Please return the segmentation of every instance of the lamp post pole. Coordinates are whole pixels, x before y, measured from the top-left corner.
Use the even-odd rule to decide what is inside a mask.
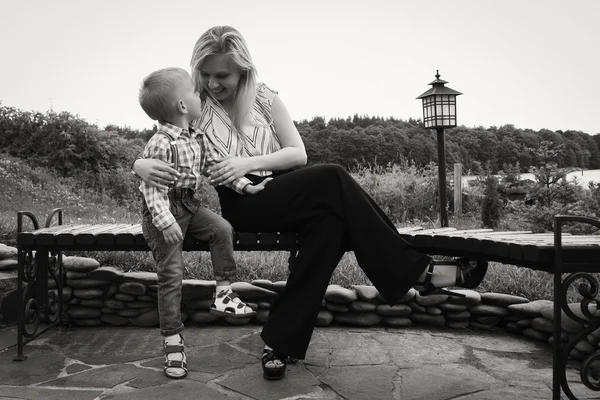
[[[444,130],[443,128],[437,128],[438,163],[439,196],[440,208],[440,219],[441,227],[448,227],[447,203],[446,188],[446,176]]]

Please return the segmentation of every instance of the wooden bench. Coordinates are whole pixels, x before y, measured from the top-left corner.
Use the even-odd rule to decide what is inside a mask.
[[[593,300],[595,293],[590,288],[598,287],[594,277],[588,273],[600,272],[600,235],[563,235],[561,231],[563,224],[573,222],[588,223],[600,229],[600,221],[581,217],[558,216],[555,220],[556,232],[536,234],[526,231],[497,232],[490,229],[458,230],[454,228],[424,229],[417,227],[399,228],[399,234],[419,250],[432,255],[467,257],[476,260],[493,261],[543,271],[554,274],[554,320],[553,399],[560,399],[561,388],[570,399],[576,399],[567,385],[566,368],[569,352],[579,340],[600,326],[600,318],[582,320],[568,308],[566,295],[568,287],[581,278],[590,282],[580,290],[585,299]],[[24,360],[23,347],[58,321],[62,308],[62,283],[59,278],[62,274],[61,265],[55,261],[63,251],[149,251],[139,224],[80,224],[62,225],[62,209],[54,209],[47,218],[43,229],[39,224],[35,216],[27,212],[18,212],[18,224],[17,243],[19,258],[18,353],[14,360]],[[290,268],[293,264],[298,246],[297,234],[292,232],[236,232],[234,247],[236,251],[290,251]],[[561,308],[572,318],[589,326],[581,334],[572,340],[561,350],[559,346],[561,333]],[[208,251],[208,244],[186,237],[184,243],[184,251]],[[595,391],[592,383],[583,376],[592,366],[584,362],[582,370],[582,382]],[[55,281],[58,287],[58,296],[48,289],[48,276]],[[23,223],[26,216],[33,222],[34,230],[23,231]],[[43,319],[49,325],[40,331],[35,320]],[[24,290],[24,282],[29,282],[26,294]],[[571,274],[562,281],[562,273]],[[33,250],[37,256],[32,257]]]

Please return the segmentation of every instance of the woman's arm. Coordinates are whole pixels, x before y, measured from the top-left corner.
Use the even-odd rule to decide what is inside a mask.
[[[211,184],[216,185],[227,184],[240,177],[252,171],[261,170],[284,170],[307,164],[307,157],[303,141],[286,108],[279,96],[275,96],[272,105],[273,120],[275,131],[281,145],[281,149],[273,153],[264,155],[240,158],[241,157],[228,157],[223,159],[213,166],[208,172],[210,174]]]
[[[305,165],[307,161],[307,157],[304,144],[300,135],[287,109],[277,94],[273,100],[272,109],[275,131],[279,139],[282,148],[278,151],[271,154],[251,157],[253,167],[252,170],[284,170],[299,166]]]
[[[161,190],[168,190],[168,184],[175,182],[180,174],[177,170],[173,168],[173,164],[169,164],[157,159],[136,159],[132,165],[132,170],[145,182],[149,185]]]

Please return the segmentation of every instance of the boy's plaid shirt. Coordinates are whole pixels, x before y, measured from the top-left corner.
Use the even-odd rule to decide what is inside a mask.
[[[193,128],[183,129],[167,123],[158,123],[158,131],[166,132],[175,139],[179,160],[179,171],[182,175],[169,189],[177,189],[190,188],[197,190],[200,184],[201,175],[209,176],[205,170],[216,163],[215,159],[222,157],[209,143],[204,133],[194,131]],[[159,230],[163,230],[176,221],[170,210],[167,191],[158,189],[142,181],[139,188],[143,195],[153,218],[153,223]],[[142,157],[157,159],[170,163],[172,159],[170,139],[165,135],[156,132],[146,144]],[[243,194],[243,188],[252,182],[246,178],[242,177],[227,185],[238,193]]]

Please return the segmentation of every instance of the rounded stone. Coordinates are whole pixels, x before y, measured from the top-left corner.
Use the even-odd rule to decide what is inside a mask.
[[[104,301],[104,305],[111,309],[116,310],[124,309],[126,307],[125,306],[124,302],[114,299],[107,299]]]
[[[122,277],[123,281],[139,283],[145,286],[157,284],[158,279],[157,274],[152,272],[138,271],[124,273]]]
[[[104,304],[102,300],[99,298],[95,298],[93,299],[82,299],[79,305],[82,307],[98,308],[102,308]]]
[[[66,285],[71,287],[75,289],[92,288],[102,286],[108,283],[102,280],[101,280],[81,278],[79,279],[67,279],[66,281]]]
[[[358,296],[354,290],[348,289],[336,284],[328,285],[324,298],[329,302],[341,304],[347,304],[357,300]]]
[[[468,306],[466,305],[455,304],[449,303],[444,303],[438,305],[438,306],[442,311],[450,313],[460,312],[468,310]]]
[[[487,293],[481,293],[481,300],[483,304],[492,305],[506,307],[512,304],[521,304],[528,303],[530,300],[524,297],[507,294],[486,292]]]
[[[587,355],[588,354],[594,353],[596,350],[596,346],[592,344],[585,340],[580,340],[575,346],[576,349],[580,352]]]
[[[468,320],[471,316],[470,312],[466,311],[460,311],[462,312],[458,312],[446,313],[445,315],[447,320],[452,321],[461,321]]]
[[[426,308],[418,304],[413,300],[413,301],[408,302],[408,306],[410,307],[413,312],[418,313],[426,313]]]
[[[88,273],[82,272],[71,271],[67,271],[65,275],[67,279],[67,283],[68,285],[68,281],[74,279],[80,279],[84,278],[88,276]]]
[[[461,304],[469,306],[473,306],[477,305],[481,303],[481,295],[477,292],[473,290],[467,289],[451,289],[452,292],[464,295],[464,297],[453,296],[449,296],[447,301],[453,304]]]
[[[67,257],[63,257],[62,263],[65,270],[71,271],[84,272],[90,272],[98,268],[100,265],[98,261],[92,258],[86,257],[72,256]]]
[[[148,302],[142,301],[136,301],[138,300],[130,302],[125,303],[125,305],[127,308],[136,309],[143,309],[148,308],[153,306],[153,304]]]
[[[122,293],[118,293],[113,297],[116,299],[125,302],[135,301],[135,296],[127,294]]]
[[[132,309],[126,308],[117,311],[117,314],[123,316],[123,317],[132,318],[136,317],[142,313],[142,310],[140,309]]]
[[[18,253],[18,249],[17,248],[12,246],[8,246],[4,244],[0,244],[0,260],[8,259],[12,258],[17,257]]]
[[[446,326],[446,319],[443,315],[439,315],[435,316],[424,313],[413,313],[408,317],[415,323],[436,326]]]
[[[350,311],[349,305],[345,304],[332,303],[328,301],[326,303],[326,307],[329,311],[342,313],[346,313]]]
[[[392,306],[387,304],[381,304],[376,307],[376,312],[381,315],[385,317],[406,317],[412,313],[412,308],[405,304],[397,304]]]
[[[442,310],[439,307],[435,306],[429,306],[426,308],[426,312],[431,315],[440,315],[442,314]]]
[[[532,327],[532,323],[533,319],[521,319],[516,322],[518,327],[522,329]]]
[[[324,327],[330,325],[334,318],[333,313],[327,310],[320,310],[317,317],[315,325],[319,327]]]
[[[99,318],[102,313],[98,308],[86,308],[77,306],[71,308],[67,313],[74,319],[88,319]]]
[[[508,332],[520,334],[521,333],[523,328],[520,328],[517,323],[518,322],[508,322],[504,327]]]
[[[351,303],[349,303],[349,308],[351,311],[362,312],[370,312],[375,311],[377,305],[370,302],[357,300]]]
[[[542,315],[541,311],[549,306],[552,307],[554,302],[547,300],[535,300],[528,303],[516,304],[512,304],[507,307],[510,312],[517,316],[527,318],[534,318]]]
[[[494,316],[501,317],[508,315],[509,313],[508,309],[504,307],[488,305],[480,304],[469,308],[469,312],[474,315],[490,315]]]
[[[272,290],[278,293],[281,293],[284,289],[285,287],[287,282],[285,281],[277,281],[273,283],[273,287]]]
[[[124,274],[122,271],[112,266],[102,266],[93,271],[89,273],[89,279],[95,279],[102,280],[108,282],[121,282],[123,278]]]
[[[273,289],[273,282],[269,280],[265,279],[255,279],[257,280],[252,280],[251,283],[253,285],[264,289],[272,291]]]
[[[501,318],[496,316],[482,315],[474,317],[473,319],[474,321],[485,325],[492,326],[497,326],[501,323]]]
[[[463,320],[459,321],[447,321],[446,326],[453,329],[465,329],[469,327],[470,323],[468,320]]]
[[[189,319],[193,322],[199,324],[209,324],[219,319],[219,316],[216,316],[209,313],[209,311],[200,310],[198,311],[191,311],[189,314]]]
[[[76,297],[83,299],[89,299],[103,297],[104,294],[104,290],[96,288],[87,288],[83,289],[74,289],[72,294]]]
[[[425,307],[438,305],[444,302],[448,299],[449,295],[439,294],[433,294],[425,296],[423,296],[418,293],[417,292],[415,299],[416,302],[420,305]]]
[[[470,320],[470,326],[483,330],[491,331],[495,331],[499,329],[494,325],[491,325],[483,323],[478,322],[474,320]]]
[[[147,291],[147,287],[143,284],[138,282],[124,282],[119,285],[119,291],[122,293],[134,296],[138,296],[145,295]]]
[[[263,300],[269,298],[273,298],[277,296],[276,292],[272,290],[268,290],[264,288],[257,286],[251,284],[246,282],[236,282],[231,285],[231,289],[238,294],[241,299],[246,302],[254,302],[258,300]]]
[[[578,333],[584,329],[583,324],[575,320],[568,316],[565,312],[561,310],[561,325],[562,329],[570,333]],[[589,320],[588,319],[581,310],[581,303],[569,303],[568,306],[569,308],[576,316],[585,320]],[[541,310],[541,315],[553,321],[554,321],[554,312],[553,307],[546,307]],[[593,315],[597,313],[597,309],[595,305],[591,303],[588,309]]]
[[[521,332],[524,336],[534,340],[541,341],[547,341],[548,339],[551,335],[545,332],[542,332],[532,328],[526,328]]]
[[[552,334],[554,330],[554,322],[544,317],[536,317],[531,320],[531,328],[544,332]]]
[[[412,321],[408,318],[404,317],[385,317],[381,320],[384,325],[396,328],[403,328],[408,327],[412,325]]]
[[[105,296],[107,297],[111,297],[118,293],[118,285],[116,284],[112,284],[106,289],[106,293]]]
[[[65,286],[64,288],[63,286],[62,298],[63,296],[63,302],[67,302],[70,300],[73,293],[73,289]]]
[[[270,309],[272,305],[272,303],[268,301],[259,301],[257,304],[258,308],[261,309]]]
[[[378,291],[374,286],[368,285],[351,285],[351,287],[356,293],[359,299],[363,301],[368,301],[377,299]]]

